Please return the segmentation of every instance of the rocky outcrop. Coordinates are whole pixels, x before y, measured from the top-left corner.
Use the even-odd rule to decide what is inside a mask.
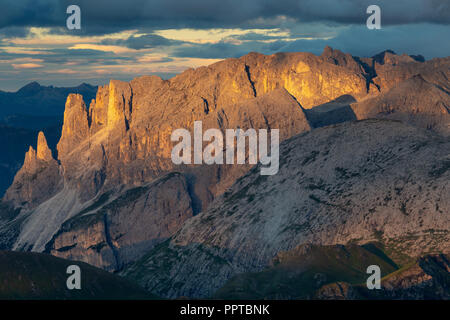
[[[70,156],[71,152],[74,150],[74,146],[78,146],[82,142],[86,140],[89,136],[89,127],[86,106],[82,96],[78,94],[70,94],[67,99],[64,115],[64,124],[63,126],[60,140],[57,146],[58,154],[58,158],[62,160]]]
[[[382,287],[382,292],[373,292],[377,296],[386,299],[414,299],[418,300],[441,299],[450,299],[450,256],[447,254],[441,254],[439,255],[431,255],[418,259],[415,264],[404,268],[395,273],[384,278],[381,283]]]
[[[236,181],[233,186],[211,204],[207,210],[187,221],[180,230],[166,246],[157,249],[123,273],[132,277],[138,273],[142,285],[168,297],[186,296],[195,297],[208,297],[230,278],[238,273],[259,271],[265,267],[279,251],[288,251],[301,244],[310,243],[321,245],[345,244],[350,242],[363,243],[378,240],[386,244],[389,250],[412,256],[448,250],[449,233],[450,227],[447,215],[450,209],[449,190],[448,140],[398,122],[383,120],[367,120],[320,128],[288,140],[280,148],[280,171],[274,176],[260,176],[258,166]]]
[[[383,276],[392,273],[398,269],[397,265],[390,260],[377,245],[372,243],[364,246],[358,246],[353,244],[347,245],[318,246],[309,244],[301,245],[287,252],[279,252],[268,267],[259,272],[239,274],[231,279],[213,295],[213,299],[242,299],[246,300],[279,299],[285,300],[310,299],[326,299],[326,296],[332,296],[336,299],[348,299],[352,297],[352,288],[350,283],[355,284],[365,283],[368,276],[366,272],[368,266],[373,265],[379,266]],[[320,295],[316,294],[319,290]]]
[[[427,255],[393,273],[386,276],[381,279],[381,290],[369,290],[362,285],[354,285],[344,282],[334,283],[326,285],[317,291],[316,298],[329,300],[342,299],[351,299],[416,300],[446,300],[450,299],[450,270],[449,255],[443,254],[437,255]]]
[[[354,300],[358,299],[358,295],[350,284],[345,282],[336,282],[324,286],[318,290],[314,298],[321,300]]]
[[[107,118],[109,99],[109,85],[99,86],[96,96],[96,98],[92,100],[89,108],[90,130],[90,135],[92,136],[107,125]]]
[[[233,182],[236,177],[249,168],[249,165],[235,168],[212,168],[198,169],[174,167],[170,159],[173,144],[170,140],[171,131],[184,127],[192,132],[194,120],[203,120],[203,130],[210,128],[218,128],[223,131],[227,128],[279,128],[281,140],[311,129],[300,103],[287,90],[280,88],[254,98],[249,80],[241,79],[248,84],[235,85],[234,89],[219,86],[214,89],[197,88],[197,83],[206,83],[206,79],[196,81],[189,79],[195,88],[186,87],[183,78],[172,83],[153,77],[143,77],[133,80],[130,84],[114,80],[108,85],[99,89],[97,100],[91,103],[91,110],[88,117],[81,97],[73,96],[68,97],[67,124],[63,128],[63,133],[58,149],[66,183],[79,191],[81,199],[87,200],[118,185],[131,185],[152,180],[164,172],[175,170],[195,170],[195,178],[204,182],[193,187],[200,200],[200,207],[205,207],[213,197],[221,192]],[[223,66],[217,71],[212,66],[208,72],[226,72]],[[201,70],[196,71],[196,77],[205,76]],[[75,128],[70,124],[81,122],[80,128]],[[242,77],[246,76],[245,66],[241,65],[243,69]],[[74,137],[70,137],[70,132],[74,132]]]
[[[417,74],[421,74],[427,81],[447,88],[447,92],[449,84],[448,79],[450,75],[450,58],[436,58],[425,62],[421,59],[406,55],[396,55],[393,51],[388,51],[373,57],[369,63],[372,65],[373,75],[373,83],[379,88],[381,92],[386,92],[401,82],[408,79]]]
[[[342,51],[334,49],[327,45],[321,55],[321,56],[326,62],[340,66],[344,67],[353,71],[356,73],[365,74],[366,70],[364,68],[364,64],[363,64],[352,56],[351,54],[347,53],[343,53]],[[371,88],[374,89],[376,88]]]
[[[124,265],[136,260],[159,243],[174,235],[185,221],[193,215],[191,200],[184,177],[176,173],[172,173],[146,185],[124,191],[118,196],[105,194],[75,216],[65,222],[59,231],[47,246],[46,251],[56,256],[68,259],[83,261],[110,271],[120,270]]]
[[[13,183],[5,194],[4,201],[11,203],[14,207],[21,207],[32,208],[48,199],[62,188],[62,182],[57,161],[53,158],[52,153],[48,146],[43,132],[41,131],[38,135],[37,147],[36,151],[31,145],[25,156],[24,163],[14,179]]]
[[[399,56],[388,52],[373,58],[358,58],[327,47],[321,56],[305,53],[281,53],[268,56],[255,53],[251,53],[238,59],[228,59],[206,67],[188,70],[168,81],[154,76],[136,78],[129,83],[113,80],[110,84],[99,88],[95,99],[91,103],[88,111],[80,95],[72,94],[67,98],[62,135],[57,148],[65,183],[79,193],[81,201],[87,201],[120,185],[129,186],[149,182],[163,173],[176,170],[170,160],[170,152],[173,144],[170,140],[170,133],[177,128],[191,129],[195,120],[204,120],[204,128],[217,127],[224,129],[230,126],[261,128],[279,128],[283,139],[315,127],[354,119],[351,108],[346,105],[338,110],[320,114],[305,114],[305,110],[347,97],[354,102],[379,93],[380,88],[384,90],[413,75],[414,70],[420,70],[425,80],[435,85],[437,90],[445,89],[448,59],[419,62],[408,56]],[[198,209],[206,208],[210,201],[232,183],[234,179],[249,168],[240,167],[235,170],[222,167],[202,169],[189,168],[190,181],[203,181],[194,185],[194,191],[197,195]],[[375,79],[386,79],[394,73],[378,71],[388,67],[400,71],[404,76],[378,83]],[[26,202],[26,199],[17,199],[16,203]],[[290,120],[286,121],[284,117],[289,115]],[[285,101],[278,106],[278,101]]]
[[[378,118],[385,118],[397,120],[441,133],[445,135],[450,135],[450,94],[438,86],[427,81],[420,74],[412,77],[402,82],[395,86],[390,90],[376,97],[352,104],[351,107],[354,112],[357,119]]]
[[[257,96],[258,95],[283,87],[300,102],[303,107],[308,109],[347,94],[351,95],[356,99],[360,99],[368,94],[368,90],[374,90],[377,88],[373,87],[368,89],[366,79],[363,73],[354,71],[354,65],[349,68],[345,66],[336,65],[333,60],[331,64],[329,59],[325,57],[318,57],[312,54],[306,53],[280,53],[269,56],[264,56],[256,53],[252,53],[241,58],[245,62]]]
[[[41,161],[50,162],[54,159],[52,155],[52,152],[48,146],[47,141],[43,132],[41,130],[38,135],[36,158],[36,159]]]

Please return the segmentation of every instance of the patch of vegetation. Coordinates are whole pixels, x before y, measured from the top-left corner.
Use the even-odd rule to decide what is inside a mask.
[[[77,246],[77,243],[74,244],[69,246],[62,247],[56,250],[59,252],[64,252],[69,251]]]
[[[304,166],[315,161],[317,157],[320,153],[321,152],[317,151],[314,150],[308,155],[304,158],[301,164]]]
[[[450,160],[445,160],[440,163],[440,166],[438,166],[434,165],[432,170],[430,171],[429,172],[429,176],[432,178],[438,178],[440,177],[449,170],[450,170]]]
[[[361,175],[357,172],[351,172],[347,169],[340,167],[336,167],[335,170],[336,174],[338,178],[347,179],[349,179],[353,177],[357,177]]]
[[[98,253],[100,253],[103,248],[107,246],[106,242],[100,242],[100,243],[93,245],[87,248],[90,249],[91,249]]]
[[[15,209],[6,203],[1,201],[0,202],[0,220],[11,220],[19,215],[21,208],[19,208]]]
[[[212,298],[225,299],[299,299],[312,298],[317,290],[325,284],[341,281],[353,284],[363,283],[367,278],[366,270],[368,265],[374,264],[379,265],[385,276],[397,269],[396,265],[384,254],[377,248],[352,245],[344,246],[336,245],[334,246],[313,246],[304,253],[298,253],[294,250],[284,254],[282,258],[275,260],[273,266],[260,272],[248,273],[237,275],[230,280],[220,289],[216,293]]]
[[[86,208],[79,213],[79,215],[81,215],[89,212],[99,208],[103,205],[109,200],[110,196],[110,192],[105,192],[91,205]]]
[[[30,252],[22,252],[0,251],[0,272],[1,276],[0,287],[0,299],[38,299],[79,300],[94,299],[98,300],[107,299],[122,299],[126,300],[131,299],[154,299],[157,297],[150,294],[136,284],[118,276],[94,267],[82,262],[77,262],[66,260],[45,254]],[[82,290],[68,290],[65,285],[67,278],[66,270],[68,266],[74,264],[78,265],[81,269],[82,277]]]

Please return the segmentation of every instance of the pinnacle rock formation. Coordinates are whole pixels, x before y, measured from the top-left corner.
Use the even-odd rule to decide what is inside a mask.
[[[49,198],[56,192],[61,189],[62,182],[57,162],[53,157],[51,151],[48,146],[43,131],[38,133],[37,151],[30,145],[29,150],[25,155],[24,164],[17,174],[11,186],[5,195],[4,200],[11,203],[15,207],[24,206],[31,208],[36,206]]]
[[[47,141],[43,132],[41,130],[38,135],[37,147],[36,158],[43,161],[49,162],[52,160],[54,160],[50,149],[47,144]]]
[[[69,157],[75,146],[76,146],[85,140],[89,137],[89,126],[86,107],[82,96],[78,94],[70,94],[67,98],[65,111],[64,114],[64,124],[62,130],[61,137],[57,147],[59,160]]]

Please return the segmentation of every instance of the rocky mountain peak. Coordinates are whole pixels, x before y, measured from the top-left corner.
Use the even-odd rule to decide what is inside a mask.
[[[41,89],[41,85],[37,82],[35,81],[26,85],[20,89],[18,91],[19,94],[25,95],[29,95],[35,93],[39,90]]]
[[[74,147],[89,136],[89,127],[88,116],[85,103],[81,94],[69,94],[66,104],[64,115],[64,122],[61,135],[61,138],[57,146],[58,156],[60,159],[66,157]]]
[[[118,123],[121,127],[121,129],[126,129],[131,118],[132,104],[132,92],[130,84],[126,82],[115,80],[111,80],[109,86],[109,99],[107,115],[107,122],[108,128],[113,129]]]
[[[51,149],[48,146],[44,133],[41,130],[38,135],[37,146],[36,151],[31,145],[25,155],[24,163],[22,167],[17,173],[11,186],[7,191],[5,195],[4,200],[11,203],[14,207],[20,204],[26,203],[25,207],[31,208],[46,200],[61,188],[61,178],[57,161],[53,158]]]
[[[38,166],[40,161],[47,162],[53,160],[52,153],[48,145],[44,134],[41,130],[38,135],[37,146],[36,151],[31,145],[26,153],[23,166],[23,169],[29,172],[35,171]]]
[[[37,149],[37,153],[36,155],[37,159],[45,161],[48,161],[53,160],[52,153],[49,147],[48,146],[47,141],[43,132],[41,130],[38,135]]]
[[[35,150],[31,145],[25,155],[24,163],[23,167],[26,168],[30,168],[35,164],[36,160],[36,152]]]

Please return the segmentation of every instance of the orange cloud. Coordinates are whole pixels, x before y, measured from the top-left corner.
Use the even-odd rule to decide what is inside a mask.
[[[47,73],[66,74],[75,74],[80,73],[76,71],[71,69],[57,69],[59,70],[55,70],[47,71]]]
[[[12,64],[13,68],[16,69],[27,69],[40,68],[44,66],[39,64],[33,63],[26,63],[22,64]]]

